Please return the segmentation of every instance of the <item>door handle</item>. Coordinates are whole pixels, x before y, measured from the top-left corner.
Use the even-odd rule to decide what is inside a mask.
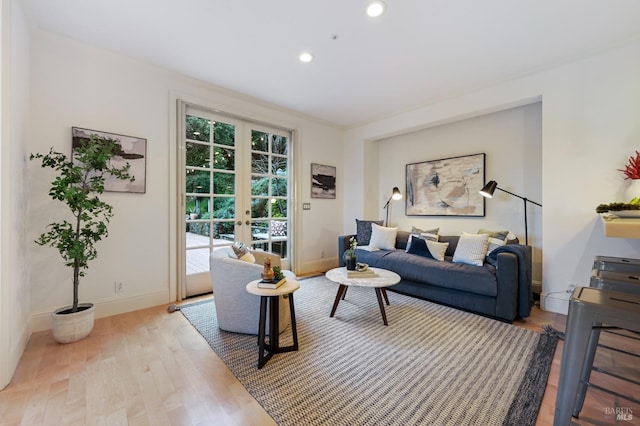
[[[239,220],[235,223],[237,223],[237,225],[241,226],[242,225],[242,221],[240,220]]]
[[[250,225],[251,221],[250,223],[250,220],[246,220],[245,224],[248,225]]]

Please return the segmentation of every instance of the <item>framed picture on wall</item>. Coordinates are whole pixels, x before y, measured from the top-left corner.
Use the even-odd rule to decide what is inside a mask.
[[[336,199],[336,167],[332,166],[311,163],[311,198]]]
[[[485,174],[485,153],[414,163],[406,165],[406,216],[485,216],[485,198],[478,193],[484,184]]]
[[[147,140],[142,138],[111,133],[75,127],[72,127],[72,154],[83,139],[89,139],[91,135],[95,134],[101,139],[109,140],[107,139],[115,140],[119,146],[119,154],[110,160],[115,167],[123,167],[126,163],[130,163],[130,168],[129,173],[136,179],[132,182],[118,179],[106,175],[104,189],[106,191],[119,192],[146,193],[146,148]]]

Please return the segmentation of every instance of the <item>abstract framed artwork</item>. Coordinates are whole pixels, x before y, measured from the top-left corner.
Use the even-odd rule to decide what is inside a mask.
[[[336,199],[336,167],[311,163],[311,198]]]
[[[110,160],[117,167],[121,167],[128,163],[130,164],[130,168],[129,173],[136,179],[132,182],[121,180],[109,176],[105,178],[105,191],[119,192],[146,193],[146,148],[147,140],[142,138],[135,137],[81,128],[72,127],[72,154],[83,139],[89,139],[91,135],[97,135],[99,139],[110,140],[115,140],[119,146],[119,153]]]
[[[485,153],[408,164],[406,166],[406,216],[485,216],[485,198],[478,193],[484,184]]]

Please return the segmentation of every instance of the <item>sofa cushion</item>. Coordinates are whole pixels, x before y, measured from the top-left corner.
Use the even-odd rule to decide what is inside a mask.
[[[373,223],[371,224],[372,230],[371,237],[368,245],[372,248],[375,249],[391,250],[395,249],[396,236],[397,232],[397,228],[385,227]]]
[[[371,224],[374,223],[378,225],[382,225],[384,221],[380,220],[375,221],[367,220],[360,220],[356,219],[356,238],[359,245],[369,245],[370,240],[372,232],[372,228]]]
[[[449,244],[448,242],[439,242],[431,241],[427,240],[426,243],[427,247],[434,258],[439,261],[445,261],[445,254]]]
[[[454,253],[453,260],[454,263],[462,263],[479,266],[482,266],[487,253],[488,245],[488,234],[471,234],[463,232],[460,237],[457,247]]]
[[[401,250],[370,252],[358,249],[357,254],[358,261],[366,263],[370,266],[386,269],[398,273],[402,279],[477,294],[494,297],[497,295],[496,268],[488,264],[477,266],[446,261],[442,262],[436,260],[407,253]]]

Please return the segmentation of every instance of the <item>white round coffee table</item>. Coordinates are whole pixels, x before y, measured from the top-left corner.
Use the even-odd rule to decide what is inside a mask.
[[[331,270],[326,273],[326,277],[333,282],[340,284],[331,312],[330,317],[333,317],[338,306],[340,300],[345,298],[348,286],[370,287],[374,288],[377,296],[378,302],[383,319],[384,325],[388,325],[384,304],[382,298],[389,306],[389,301],[386,291],[386,287],[392,286],[400,281],[400,276],[394,272],[379,268],[371,267],[367,269],[377,276],[366,276],[358,277],[353,271],[349,271],[344,267],[339,267]],[[349,276],[350,273],[356,276]]]

